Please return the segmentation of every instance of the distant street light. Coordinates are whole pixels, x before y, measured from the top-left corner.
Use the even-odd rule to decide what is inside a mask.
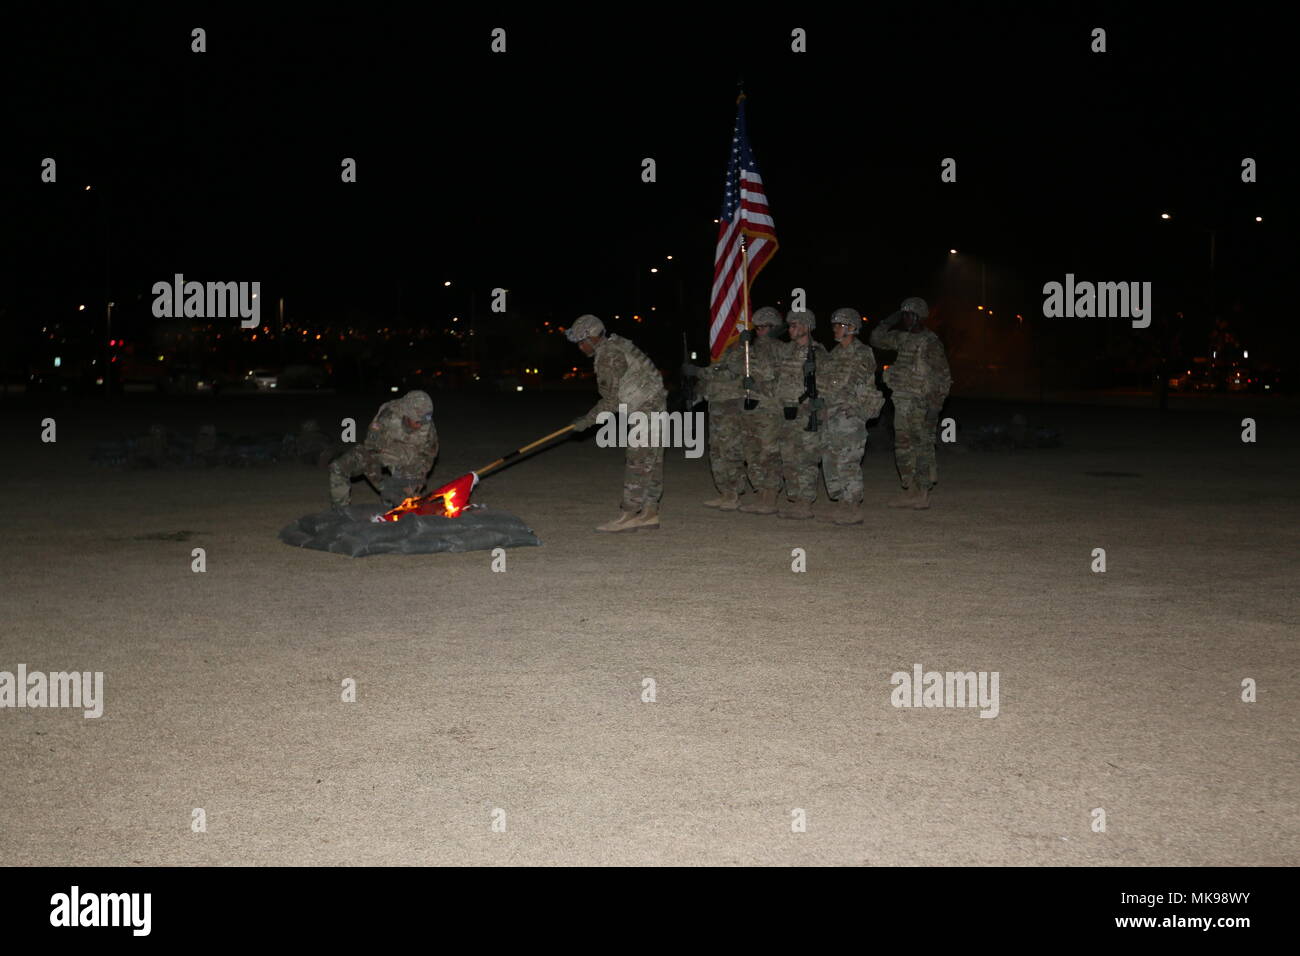
[[[1171,217],[1169,213],[1161,213],[1161,219],[1165,220],[1169,220]]]
[[[451,281],[446,281],[443,283],[444,287],[449,287],[452,285]]]
[[[952,254],[954,255],[957,254],[957,250],[954,248],[949,250],[951,255]]]
[[[84,306],[86,305],[82,304],[78,306],[78,311],[84,311],[86,307]]]
[[[650,270],[651,273],[657,273],[658,269],[654,267],[653,266]]]
[[[1256,215],[1255,220],[1257,222],[1262,222],[1262,217]]]

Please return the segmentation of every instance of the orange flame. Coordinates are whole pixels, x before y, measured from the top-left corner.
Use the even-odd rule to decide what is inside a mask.
[[[465,510],[466,505],[456,503],[462,496],[467,499],[477,477],[470,473],[421,497],[409,497],[387,512],[377,517],[379,521],[394,522],[409,514],[457,517]]]

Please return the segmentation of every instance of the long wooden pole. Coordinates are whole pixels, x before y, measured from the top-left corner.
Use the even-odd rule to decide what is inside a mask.
[[[475,470],[474,474],[481,477],[486,473],[500,466],[565,433],[573,430],[573,425],[569,425],[557,430],[496,460],[485,466]]]
[[[744,336],[744,378],[747,383],[751,378],[751,348],[752,328],[751,314],[749,298],[749,283],[747,249],[744,233],[740,236],[742,252],[742,269],[743,305],[745,335]],[[751,400],[750,389],[746,387],[745,395],[747,409]]]
[[[742,254],[742,278],[744,325],[744,379],[746,384],[745,393],[745,408],[749,410],[752,406],[751,389],[747,386],[751,379],[751,340],[753,336],[749,295],[749,278],[747,244],[742,224],[740,239]],[[739,84],[740,90],[737,100],[738,111],[746,97],[743,91],[743,78]],[[743,212],[740,217],[743,225]]]

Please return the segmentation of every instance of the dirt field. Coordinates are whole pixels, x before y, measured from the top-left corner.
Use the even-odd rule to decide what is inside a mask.
[[[1064,448],[1011,454],[944,449],[931,512],[884,510],[896,483],[889,446],[877,432],[866,460],[869,523],[855,528],[707,511],[708,463],[669,452],[661,531],[599,536],[590,529],[616,515],[622,453],[574,440],[484,480],[474,499],[519,514],[545,544],[509,552],[506,573],[492,573],[489,553],[356,559],[286,547],[275,538],[283,524],[326,505],[325,473],[295,464],[237,470],[133,471],[90,466],[93,443],[162,422],[192,433],[205,420],[225,429],[292,429],[301,417],[370,419],[377,400],[279,396],[200,403],[48,404],[29,397],[0,404],[4,455],[1,670],[104,672],[104,716],[58,709],[0,709],[0,863],[17,864],[1285,864],[1300,863],[1297,818],[1300,426],[1261,411],[1257,444],[1241,443],[1240,413],[1029,407],[1030,416],[1064,428]],[[437,397],[435,414],[444,450],[434,477],[449,479],[568,421],[584,407],[584,396]],[[923,670],[999,672],[1000,713],[892,706],[890,674]],[[1016,407],[952,402],[959,427],[1009,417]],[[40,420],[57,419],[58,443],[40,443]],[[207,572],[191,572],[192,548],[206,549]],[[792,548],[806,550],[807,573],[791,572]],[[1257,681],[1258,702],[1242,702],[1242,679]],[[1091,572],[1093,548],[1105,548],[1107,572]],[[356,702],[341,701],[344,679],[356,680]],[[206,812],[206,832],[192,832],[193,809]],[[643,703],[643,679],[654,679],[657,700]],[[806,832],[792,832],[793,810],[805,811]],[[1094,808],[1105,809],[1105,832],[1093,832]]]

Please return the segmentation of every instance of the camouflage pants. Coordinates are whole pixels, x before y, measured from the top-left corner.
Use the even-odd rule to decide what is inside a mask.
[[[742,494],[745,489],[745,454],[741,400],[730,399],[709,403],[709,445],[710,465],[714,482],[719,492]]]
[[[862,461],[867,442],[866,420],[847,409],[831,409],[827,421],[822,424],[823,457],[822,462],[826,485],[829,497],[835,500],[846,500],[855,504],[860,503],[863,496]]]
[[[335,505],[346,505],[350,502],[351,484],[353,478],[364,475],[380,493],[382,501],[386,507],[392,507],[402,502],[405,498],[416,496],[424,491],[425,475],[383,475],[384,468],[377,453],[360,444],[329,463],[329,483],[331,503]]]
[[[811,503],[816,500],[818,481],[818,466],[822,453],[820,432],[806,431],[809,415],[808,404],[804,402],[794,420],[787,420],[783,417],[780,424],[780,449],[787,496],[791,500]]]
[[[744,454],[749,480],[755,490],[779,490],[782,480],[781,441],[781,414],[774,400],[769,398],[759,398],[759,408],[740,412]]]
[[[623,494],[621,509],[626,512],[637,512],[649,505],[657,506],[662,499],[663,489],[663,471],[664,449],[660,447],[635,448],[629,447],[626,451]]]
[[[904,488],[917,487],[928,491],[937,483],[937,468],[935,454],[936,432],[941,405],[932,405],[922,396],[895,393],[893,397],[896,465]]]
[[[660,447],[627,447],[626,452],[623,491],[621,510],[628,512],[637,512],[650,505],[657,507],[662,498],[664,449]],[[662,400],[658,405],[629,409],[629,414],[638,410],[647,414],[666,411]]]

